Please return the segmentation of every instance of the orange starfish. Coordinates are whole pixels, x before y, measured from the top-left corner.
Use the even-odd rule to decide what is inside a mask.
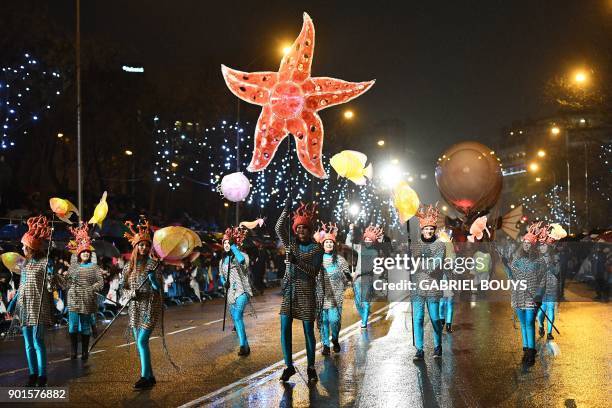
[[[263,107],[255,130],[254,151],[251,161],[247,169],[252,172],[261,171],[269,165],[283,139],[289,134],[293,135],[296,141],[298,157],[304,168],[316,177],[327,178],[322,162],[322,153],[324,132],[322,122],[317,112],[325,108],[347,102],[366,92],[376,81],[371,81],[354,83],[327,77],[311,77],[311,67],[314,51],[315,29],[309,14],[305,13],[301,32],[282,60],[278,72],[254,72],[250,73],[233,70],[222,64],[222,71],[226,84],[234,94],[243,100]]]

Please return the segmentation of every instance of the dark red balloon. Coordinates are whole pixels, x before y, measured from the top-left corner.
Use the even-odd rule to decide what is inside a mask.
[[[492,149],[478,142],[469,141],[456,144],[446,150],[438,160],[435,172],[436,182],[442,197],[457,210],[464,214],[467,218],[481,211],[487,211],[493,207],[498,200],[502,187],[502,180],[501,163]]]

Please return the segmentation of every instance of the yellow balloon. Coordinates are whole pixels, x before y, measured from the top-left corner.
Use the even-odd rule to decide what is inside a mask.
[[[401,181],[393,190],[393,197],[394,205],[399,215],[401,222],[406,222],[416,214],[420,202],[417,194],[405,181]]]
[[[88,222],[90,224],[97,224],[102,229],[102,224],[107,215],[108,211],[108,205],[106,201],[107,196],[107,192],[105,190],[99,202],[97,205],[91,218]]]
[[[78,217],[79,211],[74,204],[73,204],[68,200],[56,197],[49,199],[50,207],[57,217],[68,224],[73,224],[70,220],[72,213],[75,213]]]
[[[158,229],[153,236],[153,246],[156,252],[163,260],[172,261],[178,261],[186,258],[190,256],[194,248],[202,245],[200,238],[196,233],[184,227],[176,226],[172,226]]]
[[[9,271],[16,274],[20,274],[20,269],[25,259],[23,256],[18,253],[14,252],[8,252],[1,255],[0,254],[0,258],[2,262]]]

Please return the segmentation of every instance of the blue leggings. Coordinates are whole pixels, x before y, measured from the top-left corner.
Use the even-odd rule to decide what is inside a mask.
[[[148,329],[137,328],[133,328],[133,332],[134,336],[136,342],[141,364],[141,377],[148,378],[153,377],[149,344],[149,340],[152,330]]]
[[[534,308],[515,308],[516,312],[520,321],[522,337],[522,344],[524,348],[535,348],[535,318],[536,314]]]
[[[320,334],[322,343],[326,346],[330,347],[330,327],[331,329],[331,336],[333,340],[337,341],[338,339],[341,326],[341,308],[332,308],[328,309],[321,310],[321,321]]]
[[[554,323],[555,319],[555,314],[556,302],[543,302],[541,307],[544,311],[550,320],[548,323],[547,332],[549,334],[551,334],[553,329],[551,322]],[[544,321],[548,319],[546,319],[542,310],[538,310],[537,314],[537,318],[539,322],[539,327],[544,327]]]
[[[45,328],[42,326],[24,326],[22,330],[25,344],[25,348],[29,371],[30,375],[46,376],[47,361],[46,350],[44,340]]]
[[[292,354],[292,324],[293,318],[287,315],[281,314],[281,344],[285,362],[288,368],[293,365]],[[316,341],[314,331],[314,321],[302,321],[306,344],[308,367],[314,367],[315,361],[315,351]]]
[[[370,302],[366,300],[367,296],[361,292],[361,281],[357,281],[353,283],[354,293],[354,298],[355,306],[361,318],[361,323],[362,327],[367,326],[368,319],[370,310]]]
[[[437,347],[441,345],[442,326],[439,315],[439,301],[436,299],[425,299],[421,297],[415,297],[413,301],[413,325],[415,337],[415,345],[418,350],[423,350],[424,334],[424,327],[425,305],[427,305],[427,307],[433,330],[433,336],[434,346]]]
[[[454,313],[454,301],[452,297],[442,297],[439,303],[439,315],[441,320],[445,320],[445,323],[452,324]]]
[[[84,335],[90,336],[92,329],[92,319],[91,314],[78,314],[80,313],[70,311],[68,314],[68,325],[69,333],[80,333]]]
[[[234,322],[234,323],[239,340],[240,346],[248,347],[248,342],[243,318],[244,310],[248,302],[249,298],[248,294],[244,293],[237,298],[235,303],[230,305],[230,313]]]

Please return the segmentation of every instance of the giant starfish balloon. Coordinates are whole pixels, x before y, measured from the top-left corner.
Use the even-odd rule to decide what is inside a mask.
[[[234,94],[243,100],[263,107],[255,130],[254,153],[247,169],[252,172],[261,171],[269,165],[281,142],[288,134],[292,134],[296,140],[298,157],[302,165],[313,175],[320,178],[327,178],[322,162],[322,153],[324,132],[322,122],[317,112],[325,108],[347,102],[366,92],[376,81],[371,81],[355,83],[327,77],[311,77],[311,66],[313,57],[315,34],[313,22],[306,12],[301,32],[282,60],[278,72],[254,72],[250,73],[234,70],[222,65],[222,71],[226,84]]]

